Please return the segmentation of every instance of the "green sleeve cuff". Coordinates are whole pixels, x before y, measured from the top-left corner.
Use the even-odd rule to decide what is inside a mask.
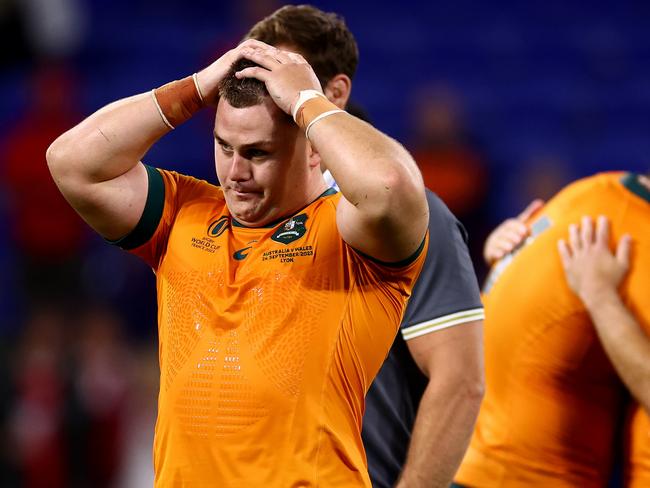
[[[396,262],[388,262],[382,261],[366,254],[356,249],[355,250],[358,254],[375,262],[383,266],[396,269],[405,267],[409,265],[415,261],[423,251],[427,236],[426,233],[420,245],[414,253],[410,256],[403,260]]]
[[[637,174],[632,173],[626,173],[621,180],[622,184],[629,190],[645,200],[650,202],[650,191],[640,183],[639,183]]]
[[[165,199],[165,185],[161,173],[155,168],[145,165],[148,178],[148,191],[145,206],[141,217],[135,228],[125,236],[117,240],[106,240],[111,244],[115,245],[123,249],[128,250],[134,249],[148,242],[153,236],[162,217]]]

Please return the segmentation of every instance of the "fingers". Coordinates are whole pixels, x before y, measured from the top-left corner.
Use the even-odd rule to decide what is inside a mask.
[[[568,245],[564,239],[560,239],[558,242],[558,249],[561,259],[563,267],[566,270],[569,266],[571,261],[572,255],[571,250]]]
[[[302,56],[296,53],[280,50],[274,47],[266,45],[262,46],[252,45],[241,50],[240,52],[242,56],[252,61],[269,70],[272,70],[282,64],[299,63],[307,63]]]
[[[602,246],[607,247],[609,246],[609,220],[603,215],[599,216],[597,221],[596,240],[597,243]]]
[[[513,247],[509,243],[499,242],[494,242],[490,248],[487,252],[488,261],[494,261],[501,258],[506,254],[511,251]]]
[[[260,51],[265,52],[282,57],[287,59],[292,58],[298,61],[304,61],[304,58],[298,53],[280,49],[276,47],[254,39],[247,39],[247,40],[238,45],[236,49],[243,50]]]
[[[512,244],[513,247],[521,243],[528,233],[528,229],[525,224],[514,219],[510,219],[503,223],[502,229],[498,232],[498,236],[502,239]]]
[[[522,221],[528,220],[536,211],[543,207],[545,202],[540,199],[536,199],[531,202],[528,205],[517,217],[517,220]]]
[[[568,229],[569,231],[569,244],[571,247],[572,252],[579,251],[582,247],[578,226],[575,224],[570,224]]]
[[[247,39],[238,45],[236,49],[243,49],[247,48],[260,49],[267,49],[271,48],[276,49],[269,45],[259,40],[253,39]]]
[[[593,243],[593,238],[594,234],[593,223],[591,217],[587,216],[583,216],[581,220],[580,234],[581,242],[581,246],[584,247],[588,246]]]
[[[499,226],[490,236],[486,242],[484,253],[485,260],[490,264],[496,260],[501,258],[506,254],[512,251],[525,240],[528,234],[528,230],[525,224],[515,219],[508,219]]]
[[[616,252],[616,258],[619,263],[623,266],[625,270],[629,269],[630,262],[631,248],[631,244],[632,240],[630,235],[626,234],[620,240],[617,247]]]
[[[270,72],[269,70],[264,68],[258,67],[249,67],[235,73],[235,75],[238,79],[247,78],[255,78],[263,82],[265,82]]]
[[[243,50],[241,54],[245,58],[250,60],[269,70],[271,70],[282,64],[277,53],[268,49],[252,49],[248,50]]]

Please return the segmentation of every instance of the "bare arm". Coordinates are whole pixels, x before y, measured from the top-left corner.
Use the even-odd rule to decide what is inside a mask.
[[[109,104],[56,139],[47,152],[48,166],[58,187],[68,201],[90,226],[107,238],[116,239],[125,235],[135,227],[143,211],[147,193],[147,178],[145,168],[139,161],[153,143],[169,130],[160,117],[150,94],[141,94]]]
[[[564,241],[559,241],[559,250],[569,286],[581,299],[590,315],[603,346],[619,375],[639,403],[650,413],[650,338],[645,334],[640,325],[624,304],[618,292],[618,288],[629,269],[631,241],[629,236],[624,236],[619,242],[614,256],[608,248],[609,236],[608,221],[603,217],[599,218],[595,235],[591,218],[585,217],[580,230],[575,226],[570,227],[569,244]]]
[[[384,261],[398,261],[409,257],[421,244],[426,231],[428,215],[423,183],[419,170],[410,155],[400,144],[361,120],[345,113],[337,113],[320,120],[311,127],[309,135],[312,146],[319,154],[323,166],[331,171],[339,186],[344,197],[337,209],[337,223],[342,237],[349,244],[367,254]],[[320,91],[320,85],[312,69],[300,55],[279,50],[269,46],[266,51],[258,51],[246,56],[262,66],[241,70],[240,76],[257,78],[264,82],[277,105],[288,114],[292,114],[292,108],[302,90],[312,89]]]
[[[128,234],[136,225],[145,207],[148,185],[146,171],[140,160],[153,144],[170,130],[161,117],[150,93],[145,93],[111,103],[93,114],[55,140],[47,151],[48,166],[57,185],[65,197],[80,215],[100,234],[110,239],[116,239]],[[220,58],[198,75],[198,80],[204,95],[209,98],[215,98],[218,83],[235,59],[258,41],[247,41]]]
[[[428,223],[428,213],[422,180],[419,170],[410,155],[400,144],[361,120],[347,114],[340,114],[326,118],[314,125],[310,132],[312,144],[320,154],[324,167],[330,170],[344,197],[338,207],[337,220],[339,231],[348,244],[378,259],[385,261],[397,261],[411,256],[421,243]]]
[[[406,461],[397,488],[446,487],[450,484],[464,455],[470,440],[483,395],[484,387],[482,345],[482,331],[483,321],[475,321],[424,335],[407,341],[410,352],[420,368],[428,377],[429,381],[419,405]]]

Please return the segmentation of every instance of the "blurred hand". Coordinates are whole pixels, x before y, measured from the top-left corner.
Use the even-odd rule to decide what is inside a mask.
[[[222,79],[226,76],[234,62],[256,50],[265,49],[269,45],[253,39],[248,39],[233,49],[228,51],[215,61],[197,74],[197,80],[203,97],[207,104],[214,105],[218,100],[218,86]]]
[[[515,218],[508,219],[499,225],[488,237],[485,244],[483,253],[485,262],[490,265],[510,252],[522,242],[529,234],[529,230],[525,223],[536,211],[543,207],[544,201],[540,199],[535,199]]]
[[[243,52],[244,57],[260,65],[260,67],[252,67],[246,68],[236,74],[237,78],[255,78],[264,82],[269,93],[278,107],[288,114],[292,115],[292,109],[297,100],[301,90],[312,89],[322,92],[320,83],[312,68],[300,54],[284,51],[260,42],[264,47]]]
[[[566,277],[569,285],[573,292],[577,294],[588,308],[595,304],[607,293],[617,292],[618,287],[629,269],[631,246],[631,239],[630,235],[624,235],[618,243],[615,256],[609,249],[609,224],[606,217],[599,216],[595,233],[591,217],[583,217],[581,227],[574,224],[569,226],[569,243],[563,240],[558,241],[558,247]]]

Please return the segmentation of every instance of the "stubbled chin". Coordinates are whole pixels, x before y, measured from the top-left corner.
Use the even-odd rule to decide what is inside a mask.
[[[233,199],[227,199],[229,209],[232,216],[240,222],[246,225],[254,225],[261,218],[260,205],[261,202],[257,199],[253,201],[242,201],[235,198]]]

